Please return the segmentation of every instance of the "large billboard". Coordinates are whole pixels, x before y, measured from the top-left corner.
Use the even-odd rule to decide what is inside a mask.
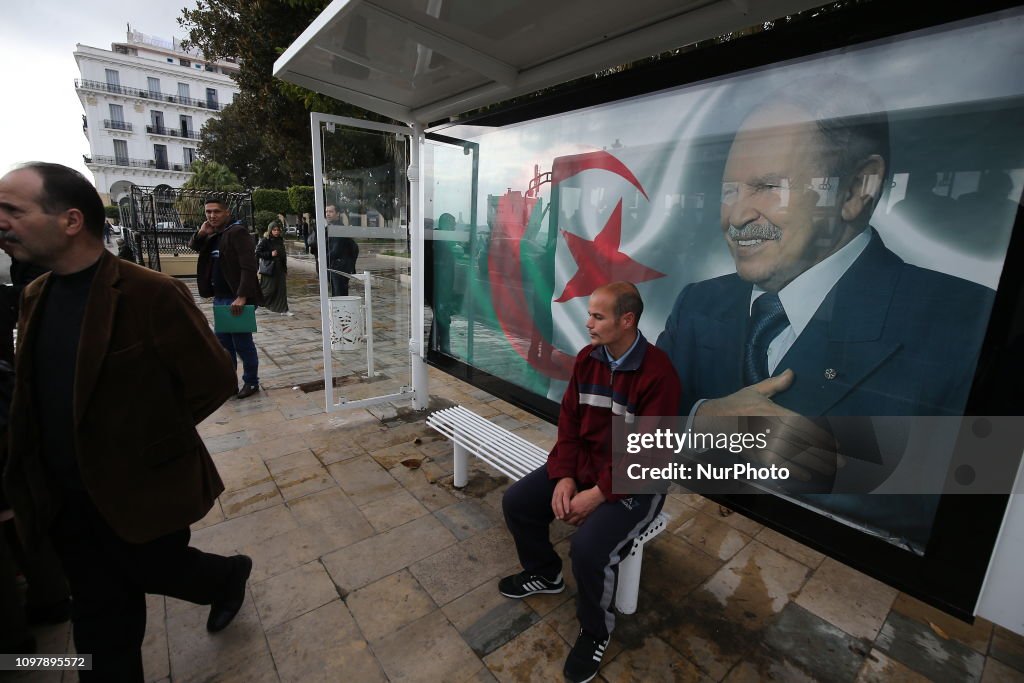
[[[518,398],[543,413],[562,397],[576,352],[590,341],[584,326],[590,292],[617,279],[636,283],[646,303],[640,331],[668,352],[683,383],[682,412],[743,410],[815,417],[957,417],[965,411],[1003,272],[1024,184],[1024,78],[1019,50],[1024,15],[1009,10],[579,109],[500,126],[454,125],[442,132],[464,145],[435,148],[428,153],[427,201],[434,321],[430,347],[436,359],[444,357],[502,380]],[[871,496],[855,492],[790,496],[789,503],[916,557],[926,557],[936,529],[939,494]],[[889,470],[911,436],[882,429],[866,457],[852,459],[864,478]],[[763,340],[754,327],[774,327]]]

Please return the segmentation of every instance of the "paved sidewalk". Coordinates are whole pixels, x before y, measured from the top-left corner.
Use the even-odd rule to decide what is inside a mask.
[[[249,400],[230,400],[200,427],[227,487],[211,513],[194,527],[193,543],[208,551],[249,554],[255,562],[247,599],[235,623],[217,636],[204,631],[207,608],[151,595],[144,656],[147,681],[201,682],[224,681],[561,681],[561,667],[576,634],[571,573],[567,592],[513,601],[497,594],[496,579],[517,569],[515,551],[499,512],[506,479],[474,461],[467,490],[453,490],[451,447],[404,404],[325,414],[322,391],[307,393],[294,387],[321,379],[319,309],[311,263],[293,260],[288,280],[293,317],[261,316],[257,337],[264,391]],[[723,515],[718,506],[696,495],[677,493],[668,498],[671,527],[646,548],[638,612],[619,620],[598,681],[1024,681],[1024,639],[981,620],[970,627],[738,514]],[[493,396],[431,370],[431,408],[460,403],[547,448],[554,442],[555,428]],[[60,653],[70,645],[68,625],[37,631],[41,653]],[[10,676],[17,681],[59,681],[60,671]],[[564,556],[570,527],[554,530]]]

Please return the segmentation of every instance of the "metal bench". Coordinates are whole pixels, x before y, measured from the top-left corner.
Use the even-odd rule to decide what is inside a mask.
[[[526,440],[461,406],[456,406],[433,412],[425,423],[452,441],[454,446],[454,486],[462,489],[468,482],[468,455],[473,454],[513,480],[518,480],[546,463],[548,453]],[[620,563],[615,605],[621,614],[633,614],[636,610],[644,544],[665,530],[669,516],[660,512],[650,525],[635,538],[630,554]]]

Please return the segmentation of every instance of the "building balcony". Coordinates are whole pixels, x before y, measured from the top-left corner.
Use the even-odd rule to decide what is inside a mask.
[[[194,131],[178,129],[179,128],[168,128],[163,126],[147,125],[146,130],[147,134],[155,135],[189,139],[194,140],[201,140],[201,135]]]
[[[104,165],[146,169],[163,170],[188,173],[192,171],[192,167],[191,163],[172,163],[165,161],[152,160],[110,156],[96,155],[91,156],[83,155],[83,159],[86,164]]]
[[[118,85],[102,82],[83,79],[75,79],[75,88],[111,93],[124,96],[170,103],[215,111],[219,111],[223,108],[219,102],[210,99],[202,100],[175,95],[165,94],[161,92]]]
[[[132,132],[133,130],[132,124],[124,121],[104,119],[103,125],[104,123],[104,128],[123,131]]]

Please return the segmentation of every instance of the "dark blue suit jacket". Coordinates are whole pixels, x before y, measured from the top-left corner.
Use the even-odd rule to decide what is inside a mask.
[[[874,230],[870,244],[828,294],[814,316],[777,367],[776,375],[791,367],[796,377],[790,388],[772,398],[778,404],[802,415],[962,415],[995,293],[978,284],[907,264],[887,248]],[[743,388],[742,361],[752,285],[732,274],[686,286],[679,296],[657,345],[668,353],[684,385],[680,410],[686,415],[698,399],[722,397]],[[834,379],[828,379],[825,371],[834,371]]]
[[[814,316],[776,368],[776,375],[791,367],[796,377],[789,389],[771,398],[779,405],[806,416],[906,416],[963,414],[995,292],[964,280],[907,264],[885,246],[878,234],[873,231],[871,242],[824,299]],[[657,344],[670,356],[682,382],[681,414],[688,414],[696,400],[722,397],[743,388],[742,361],[752,285],[732,274],[686,286],[679,296]],[[921,552],[929,541],[938,495],[890,495],[869,497],[861,493],[797,494],[796,496],[897,544]],[[840,490],[872,490],[899,464],[906,442],[907,426],[881,434],[858,421],[830,420],[835,437],[856,460],[849,460],[844,474],[856,483]]]

